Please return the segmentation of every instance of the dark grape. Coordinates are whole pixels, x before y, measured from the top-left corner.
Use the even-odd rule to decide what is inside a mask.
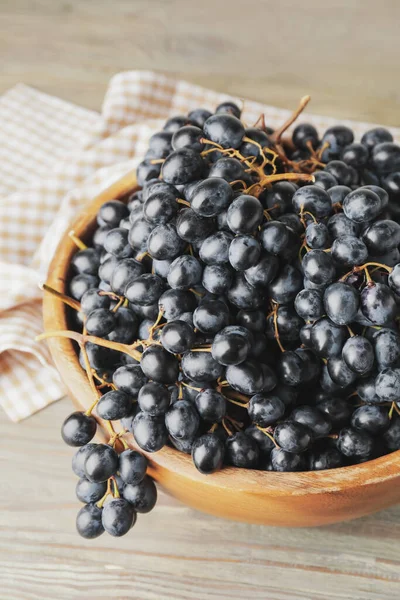
[[[236,234],[249,234],[255,231],[262,221],[263,213],[262,205],[258,199],[252,196],[243,194],[236,198],[230,205],[227,212],[227,223],[232,232]]]
[[[337,446],[341,453],[350,458],[357,457],[365,457],[371,455],[373,448],[373,438],[365,431],[350,427],[348,427],[341,430],[337,442]]]
[[[325,190],[318,186],[308,185],[298,188],[293,197],[293,208],[298,214],[302,210],[309,212],[319,219],[327,216],[332,212],[332,204],[329,196]]]
[[[257,467],[259,456],[259,450],[257,444],[254,439],[242,432],[238,432],[229,437],[226,442],[226,447],[225,458],[228,464],[238,467],[251,469]]]
[[[374,353],[372,345],[367,338],[356,335],[349,338],[345,343],[342,350],[342,356],[345,362],[350,369],[359,375],[365,375],[372,369],[374,362]]]
[[[238,148],[240,145],[245,134],[244,127],[239,119],[231,114],[224,113],[220,113],[210,117],[204,124],[204,131],[205,137],[225,148]]]
[[[323,470],[337,468],[343,466],[343,457],[341,453],[335,448],[328,448],[326,449],[316,450],[311,453],[309,457],[309,466],[310,470]]]
[[[182,148],[171,153],[163,163],[161,171],[163,180],[168,183],[175,185],[183,184],[198,180],[202,175],[204,171],[204,162],[200,155],[194,150],[190,148]]]
[[[153,417],[147,413],[143,412],[139,412],[135,417],[132,424],[132,432],[138,445],[147,452],[156,452],[165,446],[168,438],[168,433],[165,425],[163,416]]]
[[[81,508],[77,516],[76,523],[76,527],[79,534],[86,539],[93,539],[100,536],[104,531],[104,527],[102,523],[102,509],[98,508],[96,504],[87,504],[82,508]]]
[[[164,349],[156,346],[150,346],[142,354],[140,365],[145,375],[149,378],[159,383],[172,383],[176,381],[179,368],[179,364],[176,358]]]
[[[147,379],[140,366],[138,365],[125,365],[118,368],[113,375],[113,383],[117,389],[132,397],[135,397],[142,386],[146,383]]]
[[[79,501],[88,504],[97,502],[103,497],[106,492],[107,487],[107,483],[105,482],[98,483],[90,481],[83,476],[77,483],[76,488],[76,494]]]
[[[300,423],[287,421],[277,425],[274,431],[274,439],[282,450],[293,453],[299,453],[305,451],[310,445],[312,441],[312,434],[310,428]]]
[[[215,336],[212,346],[212,355],[215,360],[224,366],[241,364],[246,359],[250,351],[251,347],[252,338],[248,331],[244,327],[236,326],[228,326],[218,332]]]
[[[110,446],[105,444],[97,444],[88,454],[85,460],[84,467],[86,476],[89,481],[98,483],[105,482],[112,476],[116,474],[118,466],[118,456],[114,449]]]
[[[120,454],[119,459],[119,473],[121,478],[125,484],[131,484],[136,485],[142,481],[145,476],[147,467],[147,459],[140,453],[134,450],[127,449]]]
[[[281,449],[273,448],[271,453],[271,457],[272,469],[275,471],[286,472],[301,471],[305,465],[303,459],[302,455],[294,453]]]
[[[127,484],[123,490],[123,496],[135,512],[142,513],[149,513],[154,507],[157,500],[157,489],[153,481],[150,477],[146,476],[137,484]]]
[[[193,444],[191,452],[194,465],[202,474],[210,474],[220,469],[222,466],[225,454],[225,447],[223,442],[219,439],[215,433],[207,433],[197,438]]]
[[[330,419],[327,415],[316,407],[305,405],[294,408],[290,416],[290,420],[308,427],[313,433],[314,438],[325,437],[329,434],[332,426]]]
[[[390,402],[398,400],[400,396],[400,368],[390,368],[390,367],[382,370],[378,375],[376,379],[375,386],[376,393],[382,401]]]
[[[364,430],[374,435],[377,435],[386,431],[389,427],[391,422],[388,414],[388,410],[384,407],[375,405],[366,405],[360,407],[355,410],[352,416],[351,423],[352,426],[358,429]]]
[[[119,537],[125,535],[132,527],[135,523],[136,519],[136,513],[130,504],[123,498],[115,498],[104,505],[102,516],[102,524],[106,532],[115,537]]]
[[[255,394],[250,400],[248,408],[249,415],[253,423],[261,426],[262,427],[266,427],[273,424],[283,416],[285,412],[285,405],[279,397],[272,394],[268,395],[264,394]]]
[[[371,161],[372,165],[378,174],[385,174],[400,170],[400,146],[393,142],[381,142],[372,148]]]
[[[378,216],[382,208],[382,203],[380,198],[376,193],[369,189],[365,188],[360,188],[353,191],[344,198],[343,205],[343,209],[344,213],[348,218],[356,223],[364,223],[372,220]]]
[[[217,215],[228,207],[233,197],[232,189],[228,182],[221,178],[213,177],[209,177],[209,178],[199,182],[195,186],[190,196],[190,201],[192,209],[201,216],[206,217],[212,217]]]
[[[66,418],[61,429],[61,434],[64,442],[71,446],[83,446],[89,443],[96,433],[97,423],[93,416],[89,416],[82,412],[74,412]]]
[[[195,435],[198,429],[200,422],[199,415],[195,407],[191,402],[184,400],[178,400],[168,410],[165,417],[165,423],[169,433],[176,439],[192,439]]]
[[[226,401],[222,394],[212,389],[205,389],[198,393],[195,399],[195,404],[198,412],[201,418],[212,423],[221,422],[226,413]]]
[[[119,420],[130,415],[132,407],[132,400],[127,394],[119,390],[112,390],[103,395],[100,399],[96,407],[96,411],[100,418],[107,420]]]
[[[263,391],[265,383],[263,370],[261,368],[258,363],[252,360],[247,360],[238,365],[231,365],[226,368],[226,379],[232,388],[242,393],[252,395],[257,393]]]

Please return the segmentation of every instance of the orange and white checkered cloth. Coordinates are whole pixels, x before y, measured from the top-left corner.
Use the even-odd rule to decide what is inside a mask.
[[[112,78],[105,97],[101,114],[87,110],[42,93],[24,85],[18,85],[0,97],[0,403],[12,421],[19,421],[63,396],[65,392],[51,359],[45,342],[35,342],[35,336],[42,332],[41,295],[38,284],[45,280],[50,260],[61,236],[71,220],[84,204],[136,165],[146,151],[149,137],[161,127],[165,119],[176,114],[183,114],[200,106],[212,110],[222,101],[232,99],[240,104],[242,100],[153,73],[132,71],[119,74]],[[288,111],[245,100],[242,120],[251,126],[263,112],[267,124],[276,127],[290,115]],[[330,118],[307,115],[303,119],[312,122],[322,131],[337,122]],[[358,136],[372,125],[347,121]],[[394,135],[400,139],[400,129],[392,129]]]

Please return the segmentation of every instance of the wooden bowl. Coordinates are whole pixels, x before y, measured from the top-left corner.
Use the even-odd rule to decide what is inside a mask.
[[[387,507],[400,501],[400,451],[388,455],[360,465],[319,472],[283,473],[227,468],[208,476],[201,475],[192,464],[191,457],[166,446],[161,452],[146,455],[150,462],[149,474],[169,493],[191,507],[221,517],[251,523],[282,526],[317,526],[360,517]],[[92,402],[93,397],[85,373],[80,367],[74,343],[64,338],[51,338],[49,344],[55,363],[78,409],[86,409]],[[106,201],[123,196],[137,187],[134,173],[130,173],[97,197],[82,212],[71,227],[82,240],[89,240],[95,227],[95,216],[100,206]],[[67,232],[59,244],[49,271],[48,284],[60,292],[65,292],[70,261],[76,249]],[[44,323],[46,331],[68,329],[66,306],[49,293],[44,293]],[[131,446],[135,447],[133,436],[127,434],[126,439]]]

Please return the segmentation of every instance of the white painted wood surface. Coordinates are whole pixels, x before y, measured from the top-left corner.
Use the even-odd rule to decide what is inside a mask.
[[[202,85],[287,108],[294,108],[302,96],[311,93],[313,113],[400,125],[399,101],[400,97],[399,67],[400,41],[398,30],[400,19],[400,4],[399,0],[362,1],[334,0],[323,2],[316,0],[181,0],[0,0],[0,7],[0,92],[21,81],[91,108],[99,109],[109,78],[118,71],[133,69],[157,69]]]
[[[140,516],[133,530],[125,538],[116,539],[106,535],[92,541],[82,540],[75,531],[75,516],[80,506],[74,495],[75,478],[69,465],[74,450],[62,444],[59,435],[60,424],[71,409],[70,401],[65,399],[20,424],[12,424],[3,417],[0,424],[0,600],[124,600],[196,600],[209,599],[228,600],[248,598],[258,600],[395,600],[400,594],[400,560],[398,555],[400,534],[400,506],[361,520],[317,529],[285,529],[261,527],[224,521],[192,511],[161,493],[159,503],[152,513]]]

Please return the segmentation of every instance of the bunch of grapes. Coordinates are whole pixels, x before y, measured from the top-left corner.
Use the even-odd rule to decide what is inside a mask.
[[[72,260],[69,296],[57,295],[74,309],[71,331],[56,333],[78,341],[80,362],[93,388],[93,404],[86,413],[74,412],[63,424],[62,435],[67,444],[80,446],[72,465],[79,478],[76,495],[85,505],[78,514],[77,529],[84,537],[95,537],[105,530],[114,536],[126,533],[134,524],[137,512],[149,512],[156,502],[156,487],[146,472],[147,459],[127,445],[124,432],[132,432],[138,447],[151,454],[169,444],[192,457],[195,468],[207,476],[227,465],[244,468],[279,471],[325,470],[360,463],[400,449],[400,340],[398,330],[400,291],[400,147],[384,127],[367,131],[358,144],[348,126],[330,127],[321,138],[312,124],[298,124],[289,140],[281,137],[309,101],[306,96],[291,118],[274,132],[262,120],[247,129],[240,119],[240,109],[230,101],[219,105],[213,115],[202,108],[167,120],[163,130],[151,136],[148,152],[136,171],[139,188],[127,197],[106,202],[100,209],[90,248],[72,235],[79,247]],[[97,419],[107,424],[109,444],[94,444]]]

